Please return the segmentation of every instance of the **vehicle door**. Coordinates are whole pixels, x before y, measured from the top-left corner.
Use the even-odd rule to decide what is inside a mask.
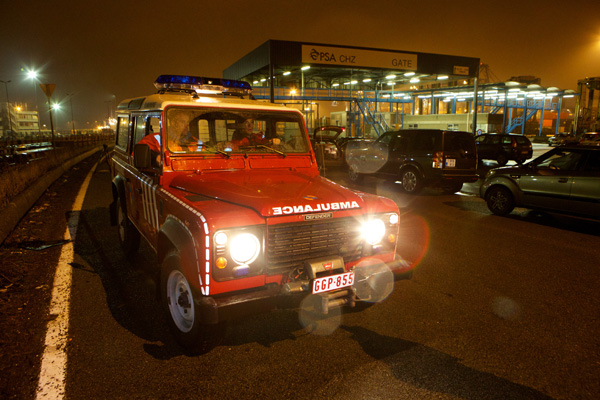
[[[390,141],[388,147],[388,157],[387,161],[380,170],[379,173],[389,175],[398,176],[401,167],[408,159],[408,149],[409,139],[406,134],[399,133],[395,135],[390,135]]]
[[[129,213],[134,216],[138,229],[153,243],[159,227],[158,214],[156,195],[156,190],[158,186],[158,175],[153,171],[141,171],[134,168],[135,174],[135,178],[131,180],[132,189],[133,207]],[[160,125],[157,117],[151,117],[146,114],[133,115],[133,143],[138,143],[145,135],[160,133]],[[133,145],[131,151],[133,153]]]
[[[600,151],[585,151],[586,154],[580,168],[574,173],[569,206],[571,210],[584,215],[596,218],[600,218]]]
[[[500,144],[500,135],[481,135],[476,138],[477,152],[480,159],[496,158],[495,157],[497,151],[496,147]]]
[[[527,168],[523,170],[527,172],[519,178],[519,184],[523,194],[523,202],[525,207],[540,208],[561,211],[570,211],[570,198],[571,190],[575,173],[580,164],[582,153],[570,150],[555,149],[547,153],[547,157],[544,157],[536,161],[535,165],[531,164],[533,168]]]
[[[131,150],[132,146],[132,138],[131,129],[132,123],[129,115],[119,115],[117,118],[117,124],[116,128],[117,132],[117,142],[115,147],[115,151],[119,156],[120,160],[119,164],[119,172],[124,179],[124,194],[126,207],[128,211],[129,218],[135,223],[137,219],[135,213],[136,206],[135,203],[135,198],[132,184],[135,179],[136,175],[131,166],[132,164]]]
[[[517,152],[515,156],[517,160],[525,160],[531,158],[533,154],[532,149],[533,149],[532,145],[530,141],[527,137],[523,136],[516,136],[512,138],[516,141],[515,147]]]
[[[514,159],[517,153],[516,148],[516,142],[515,138],[509,135],[503,135],[501,138],[501,147],[503,152],[507,155],[509,159]]]
[[[348,159],[350,167],[360,173],[367,174],[372,174],[377,173],[387,164],[389,153],[389,146],[391,139],[395,136],[396,132],[388,132],[385,133],[375,141],[370,143],[365,147],[358,149],[352,151],[352,159]]]
[[[418,165],[426,179],[430,178],[434,175],[441,171],[440,166],[434,166],[434,153],[443,151],[443,137],[441,131],[433,130],[418,130],[410,132],[410,136],[409,147],[407,156],[407,160],[414,164]]]
[[[448,131],[444,133],[444,164],[443,166],[444,172],[450,172],[453,174],[475,174],[477,165],[477,153],[473,137],[470,133],[464,132],[458,132]]]

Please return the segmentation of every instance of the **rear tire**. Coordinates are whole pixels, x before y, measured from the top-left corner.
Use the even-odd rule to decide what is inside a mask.
[[[127,216],[127,208],[125,199],[118,195],[117,202],[117,223],[119,240],[125,254],[129,257],[133,256],[139,248],[140,242],[140,233]]]
[[[402,190],[406,193],[411,194],[415,194],[419,193],[422,188],[422,183],[423,185],[422,179],[417,170],[413,168],[406,168],[401,174],[401,182]]]
[[[463,183],[461,182],[462,183],[457,183],[447,184],[442,186],[442,191],[446,194],[453,194],[458,192],[462,189]]]
[[[515,205],[514,197],[510,191],[504,187],[500,186],[494,186],[489,189],[486,195],[486,199],[487,205],[489,209],[493,214],[498,215],[506,215],[510,213],[514,209]]]
[[[221,342],[225,332],[225,324],[201,324],[200,319],[200,311],[194,299],[194,292],[182,271],[179,252],[172,250],[165,258],[162,264],[160,284],[162,304],[168,321],[169,326],[177,341],[189,355],[205,354]]]

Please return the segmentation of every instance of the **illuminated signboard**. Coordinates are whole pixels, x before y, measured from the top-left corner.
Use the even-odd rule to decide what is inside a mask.
[[[417,71],[417,54],[412,54],[369,50],[365,50],[350,48],[302,45],[302,62],[312,64],[323,64],[353,67],[367,67]]]
[[[454,75],[469,75],[469,67],[465,66],[454,66],[454,67],[453,71]]]

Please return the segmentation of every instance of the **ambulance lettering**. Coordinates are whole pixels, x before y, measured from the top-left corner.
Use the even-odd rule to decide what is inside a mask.
[[[272,215],[286,215],[325,211],[351,209],[360,208],[359,204],[355,201],[348,201],[344,202],[320,203],[314,205],[309,204],[293,206],[272,207]]]

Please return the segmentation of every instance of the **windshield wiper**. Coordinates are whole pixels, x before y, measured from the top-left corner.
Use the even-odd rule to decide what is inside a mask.
[[[256,146],[262,148],[263,148],[271,150],[276,153],[281,155],[285,158],[287,156],[284,152],[271,147],[264,145],[260,144]]]
[[[230,153],[219,149],[215,149],[216,152],[225,156],[227,157],[225,158],[230,158]]]

